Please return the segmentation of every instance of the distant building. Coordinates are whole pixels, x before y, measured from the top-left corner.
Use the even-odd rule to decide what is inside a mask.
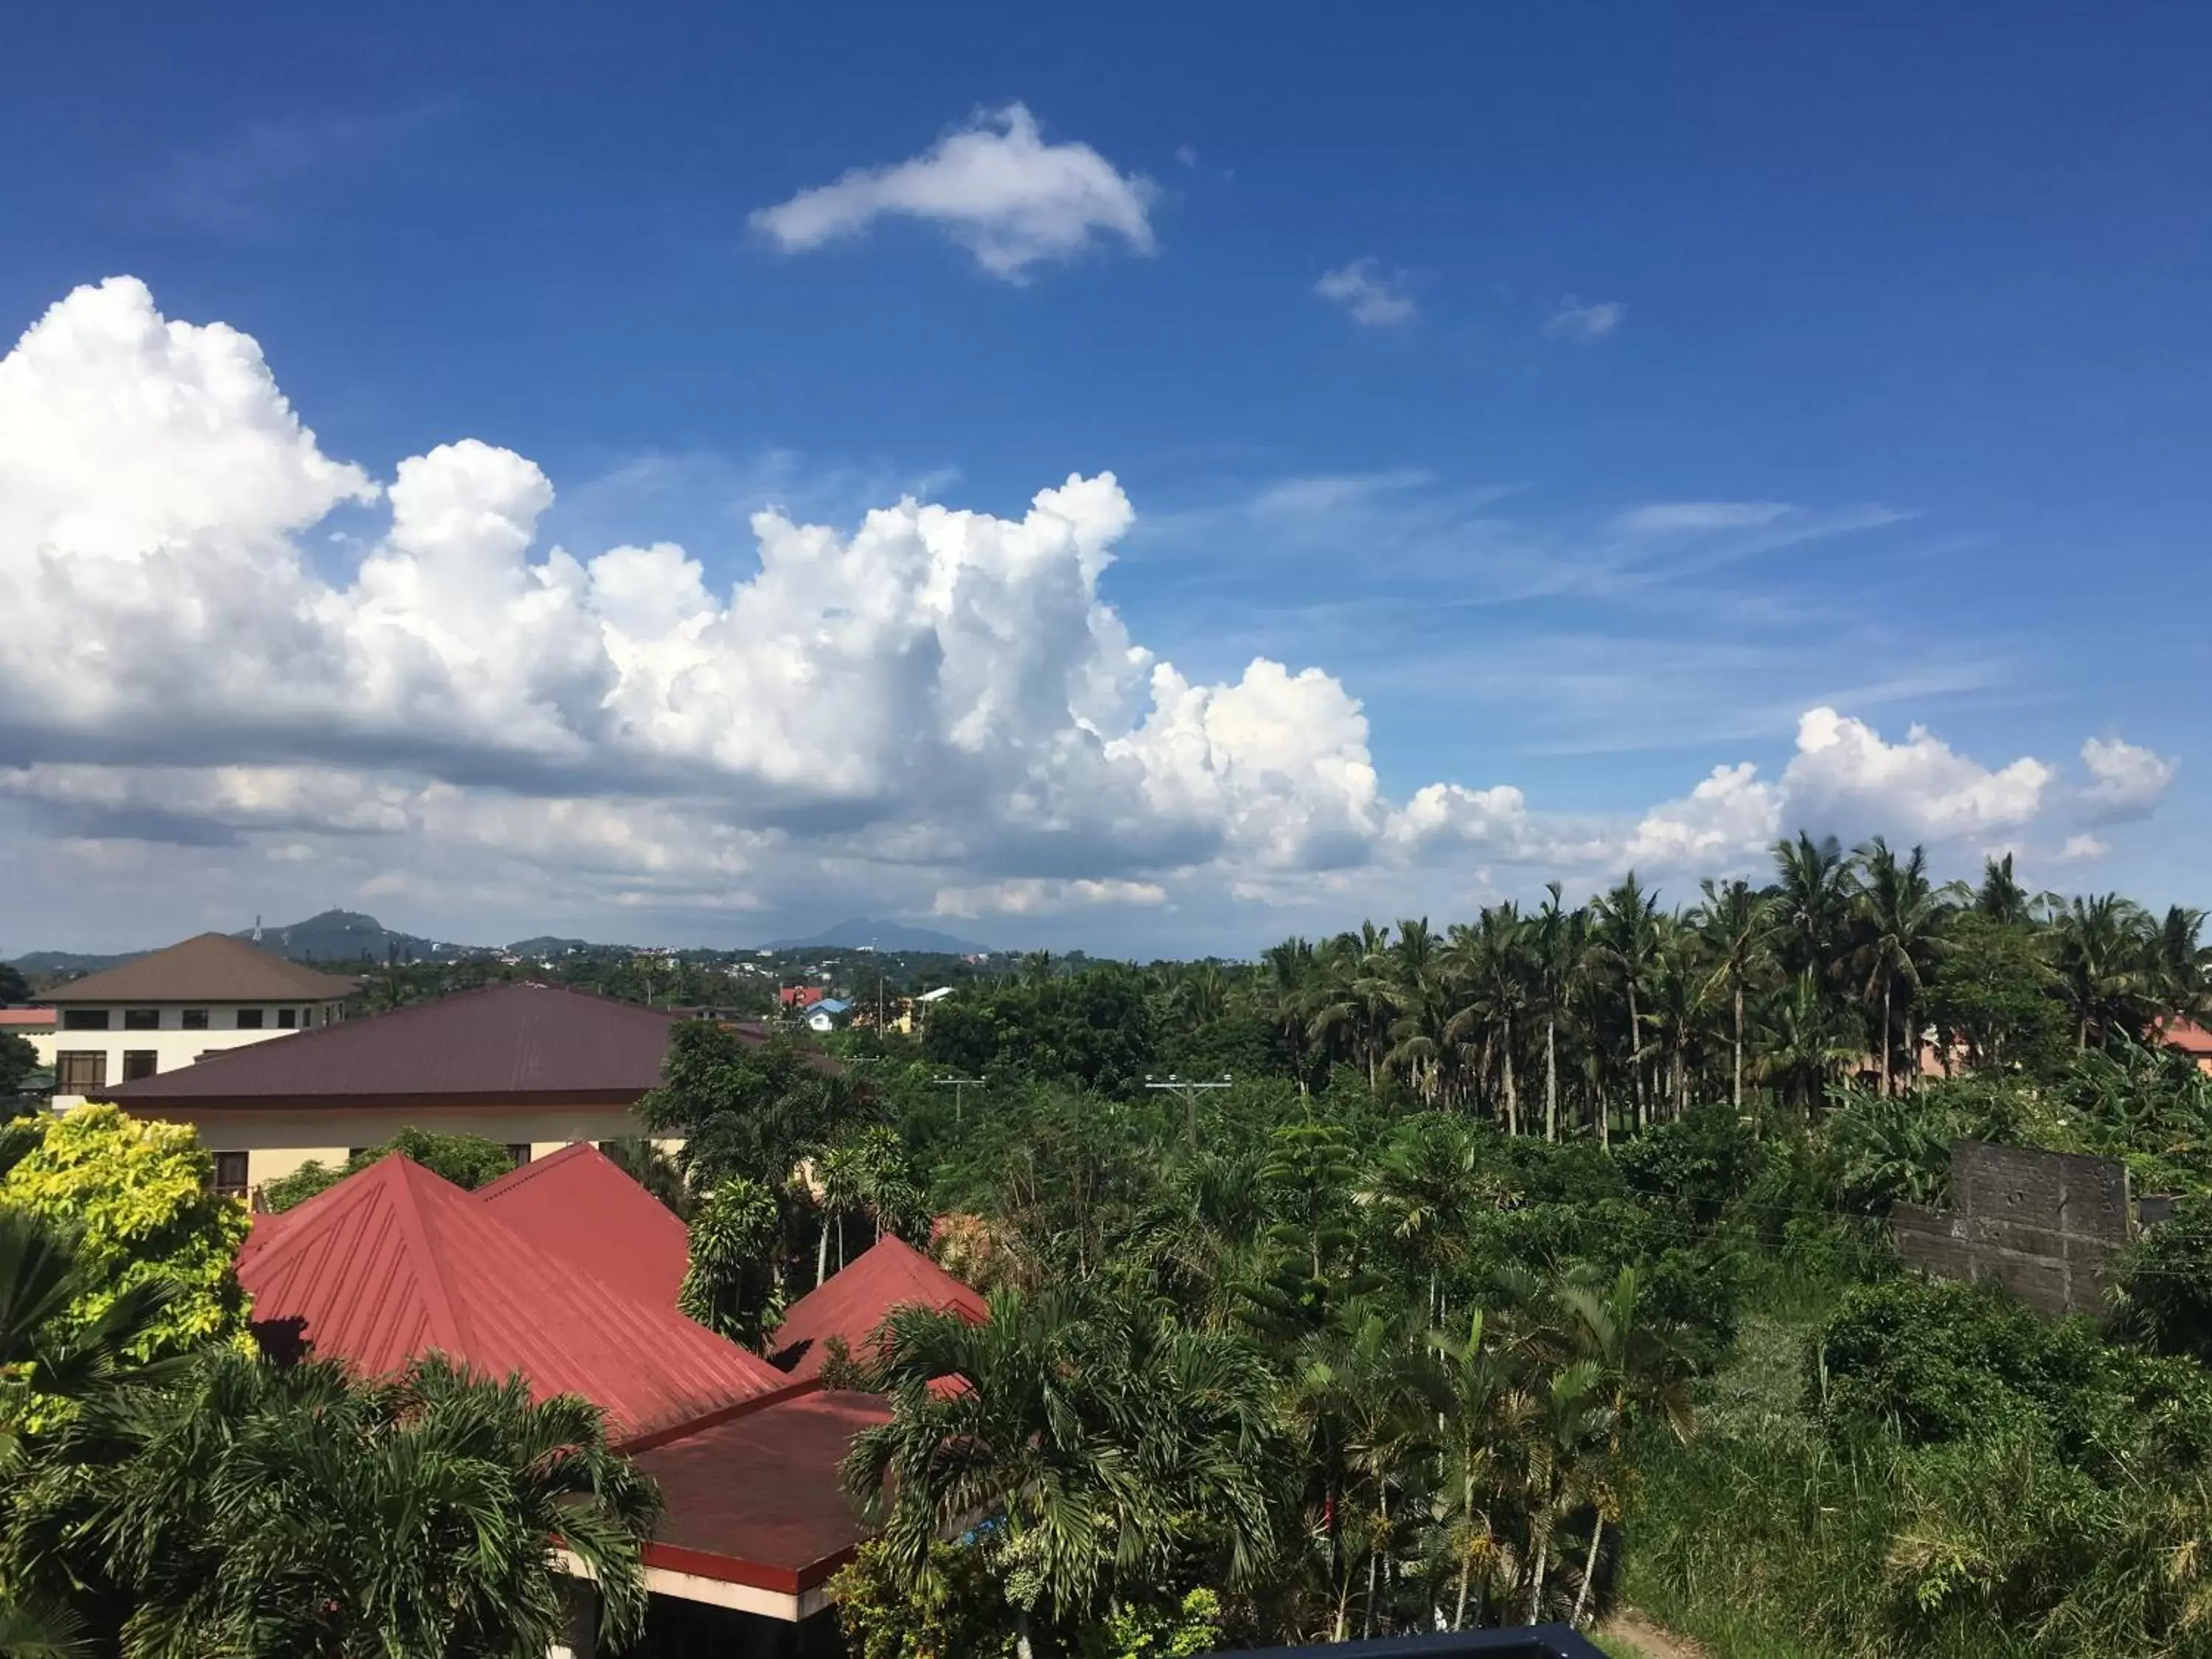
[[[2212,1073],[2212,1032],[2188,1020],[2178,1017],[2162,1024],[2155,1034],[2167,1049],[2190,1057],[2202,1072]]]
[[[210,1055],[337,1022],[356,983],[292,962],[226,935],[210,933],[52,989],[37,1000],[54,1012],[54,1024],[47,1031],[27,1030],[44,1065],[55,1072],[54,1106],[65,1110],[113,1085],[178,1072]]]
[[[313,1160],[342,1165],[353,1152],[382,1144],[404,1127],[477,1135],[507,1146],[519,1164],[577,1142],[630,1138],[645,1133],[631,1108],[659,1082],[675,1015],[574,989],[507,982],[323,1028],[95,1092],[134,1115],[191,1124],[216,1158],[219,1187],[243,1194]],[[732,1024],[743,1042],[765,1042],[762,1027]]]
[[[811,1007],[821,1001],[826,994],[822,987],[811,985],[783,986],[779,990],[779,1004],[787,1010],[804,1010]]]
[[[806,1017],[806,1023],[810,1030],[818,1033],[827,1033],[838,1028],[849,1014],[852,1006],[848,1000],[819,996],[812,1003]]]

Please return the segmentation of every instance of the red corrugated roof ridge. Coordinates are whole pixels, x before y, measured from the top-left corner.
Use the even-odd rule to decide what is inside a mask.
[[[788,1378],[757,1357],[668,1310],[623,1296],[590,1273],[531,1243],[474,1197],[395,1153],[290,1212],[276,1229],[257,1227],[240,1255],[239,1270],[261,1325],[299,1322],[301,1337],[318,1352],[343,1358],[364,1375],[382,1375],[433,1349],[495,1377],[520,1370],[537,1396],[577,1392],[606,1409],[617,1438],[682,1424],[787,1386]]]
[[[885,1318],[898,1306],[918,1305],[955,1311],[973,1323],[988,1318],[988,1304],[980,1294],[894,1235],[885,1234],[871,1248],[790,1307],[769,1344],[769,1352],[797,1377],[817,1375],[825,1358],[830,1337],[841,1337],[856,1358],[863,1356]]]
[[[490,1206],[502,1222],[539,1249],[569,1261],[635,1299],[673,1311],[688,1265],[688,1233],[684,1222],[595,1146],[580,1141],[518,1168],[476,1192],[477,1201]]]

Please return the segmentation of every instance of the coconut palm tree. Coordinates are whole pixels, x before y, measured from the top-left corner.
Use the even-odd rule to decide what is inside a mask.
[[[2001,925],[2025,927],[2033,921],[2033,905],[2027,890],[2015,879],[2014,866],[2014,854],[2008,852],[1999,858],[1985,858],[1983,881],[1971,894],[1971,908],[1978,914]]]
[[[2079,1049],[2113,1030],[2140,1028],[2148,1012],[2146,960],[2153,932],[2148,916],[2132,902],[2110,893],[2087,898],[2075,897],[2054,917],[2057,946],[2054,963],[2057,992],[2075,1019]]]
[[[1558,1025],[1565,1007],[1570,985],[1587,955],[1589,917],[1584,908],[1564,909],[1561,884],[1555,880],[1547,884],[1547,898],[1530,921],[1528,942],[1535,982],[1536,1000],[1545,1023],[1545,1115],[1547,1140],[1557,1141],[1559,1127]]]
[[[2206,913],[2191,906],[2169,906],[2153,934],[2146,969],[2146,993],[2166,1015],[2200,1022],[2212,1013],[2212,948],[2201,942]]]
[[[1594,943],[1599,959],[1608,966],[1624,988],[1627,1016],[1626,1029],[1632,1100],[1637,1125],[1641,1128],[1646,1121],[1646,1101],[1640,1053],[1642,1024],[1638,1007],[1638,987],[1648,972],[1657,939],[1657,896],[1643,889],[1632,870],[1595,904]]]
[[[1515,1065],[1518,1023],[1525,1012],[1529,987],[1526,949],[1528,927],[1513,902],[1507,902],[1482,909],[1477,925],[1454,924],[1442,958],[1455,1007],[1445,1026],[1446,1042],[1456,1050],[1477,1038],[1481,1054],[1495,1062],[1507,1131],[1513,1135],[1520,1132],[1519,1097]]]
[[[1785,1104],[1797,1105],[1809,1119],[1845,1066],[1863,1054],[1852,1012],[1826,995],[1810,969],[1798,975],[1767,1012],[1765,1040],[1756,1066],[1759,1076]]]
[[[1811,973],[1824,992],[1833,985],[1849,927],[1853,880],[1839,842],[1832,836],[1816,842],[1802,830],[1795,841],[1777,842],[1772,850],[1778,879],[1773,902],[1778,925],[1777,944],[1784,966],[1793,976]]]
[[[1771,900],[1739,878],[1719,884],[1708,878],[1700,885],[1705,898],[1696,919],[1713,963],[1709,988],[1727,993],[1731,1008],[1731,1103],[1740,1112],[1742,1104],[1745,1044],[1745,1007],[1747,994],[1762,981],[1772,962],[1770,942],[1774,912]]]
[[[1853,907],[1859,938],[1856,956],[1865,996],[1880,1006],[1878,1065],[1879,1094],[1887,1099],[1892,1090],[1893,1016],[1902,1015],[1908,1043],[1917,1062],[1919,1044],[1911,1012],[1923,988],[1925,974],[1944,949],[1943,928],[1948,910],[1928,878],[1924,850],[1917,845],[1901,861],[1880,836],[1856,851],[1863,873]]]

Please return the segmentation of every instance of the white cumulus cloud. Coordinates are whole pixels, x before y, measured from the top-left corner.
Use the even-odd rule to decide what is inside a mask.
[[[1070,476],[1006,517],[904,498],[838,527],[765,511],[751,520],[758,563],[730,581],[672,542],[550,546],[541,531],[555,484],[526,457],[468,438],[401,460],[384,480],[322,453],[246,335],[162,318],[143,284],[120,278],[67,296],[0,363],[0,832],[9,882],[83,882],[121,908],[143,896],[190,894],[195,923],[263,908],[255,882],[289,870],[329,902],[380,895],[532,916],[738,912],[832,904],[848,913],[1034,917],[1256,902],[1392,905],[1404,888],[1510,866],[1532,879],[1624,867],[1686,876],[1745,867],[1773,837],[1799,826],[1972,849],[2032,830],[2054,805],[2083,810],[2036,758],[1988,768],[1917,726],[1899,742],[1826,707],[1804,714],[1794,756],[1770,781],[1748,761],[1719,766],[1686,794],[1638,813],[1547,811],[1510,782],[1425,781],[1395,799],[1377,775],[1366,709],[1334,674],[1260,655],[1223,679],[1198,679],[1134,641],[1103,588],[1136,513],[1113,475]],[[2086,746],[2088,811],[2112,818],[2148,811],[2172,776],[2172,763],[2114,738]],[[311,559],[302,542],[333,509],[380,507],[388,517]],[[1753,522],[1753,509],[1675,507],[1669,520]]]
[[[2148,749],[2118,739],[2091,738],[2082,747],[2081,758],[2094,781],[2081,798],[2090,816],[2099,821],[2119,821],[2147,816],[2164,797],[2178,770],[2177,763]]]
[[[782,203],[756,211],[751,222],[788,252],[805,252],[861,233],[884,216],[906,216],[938,226],[994,275],[1018,283],[1039,262],[1071,258],[1102,238],[1118,239],[1137,252],[1151,253],[1155,245],[1149,214],[1158,190],[1143,174],[1121,173],[1091,146],[1079,143],[1047,143],[1031,112],[1018,102],[978,115],[921,155],[890,166],[854,168],[832,183],[805,190]]]
[[[1315,294],[1344,307],[1355,321],[1364,326],[1386,326],[1410,321],[1417,313],[1417,306],[1407,289],[1406,273],[1385,271],[1375,258],[1363,258],[1325,273],[1315,284]]]
[[[1589,343],[1612,336],[1626,320],[1626,307],[1620,301],[1584,302],[1571,295],[1563,300],[1544,325],[1546,335]]]

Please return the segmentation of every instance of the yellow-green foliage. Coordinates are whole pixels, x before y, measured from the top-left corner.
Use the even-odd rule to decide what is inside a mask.
[[[69,1312],[72,1326],[96,1318],[127,1285],[165,1278],[176,1286],[176,1298],[132,1352],[145,1359],[213,1340],[244,1341],[246,1304],[232,1266],[250,1224],[244,1206],[212,1192],[210,1159],[189,1127],[133,1120],[111,1106],[88,1106],[46,1122],[40,1145],[0,1178],[0,1201],[82,1229],[80,1255],[89,1286]]]

